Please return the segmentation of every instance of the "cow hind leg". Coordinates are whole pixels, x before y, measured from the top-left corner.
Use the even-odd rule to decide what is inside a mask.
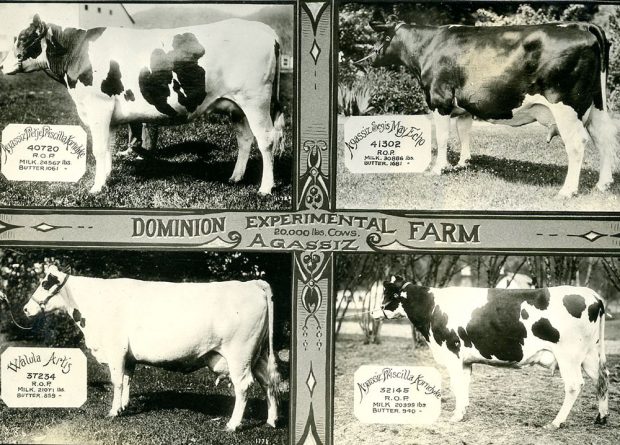
[[[575,364],[580,362],[578,358],[572,357],[567,358],[563,357],[556,357],[557,359],[560,373],[564,382],[565,390],[565,395],[563,403],[557,415],[553,421],[544,428],[556,429],[561,427],[564,423],[574,404],[583,386],[583,379],[580,366]]]
[[[234,432],[241,423],[247,402],[247,392],[253,380],[252,374],[249,366],[243,359],[237,358],[233,360],[228,360],[230,375],[230,379],[234,388],[235,398],[235,402],[232,414],[230,419],[226,426],[226,430]]]
[[[600,163],[599,172],[599,179],[595,187],[601,191],[606,191],[613,181],[612,174],[618,163],[618,157],[620,153],[619,125],[615,122],[607,112],[592,107],[589,119],[587,123],[587,130],[594,144],[599,152]]]
[[[609,412],[608,390],[609,380],[609,373],[606,366],[605,360],[601,360],[597,348],[592,348],[589,352],[582,364],[583,371],[597,384],[598,414],[595,421],[596,424],[606,424]]]
[[[254,375],[256,379],[266,392],[267,398],[267,407],[268,409],[267,424],[273,427],[276,427],[278,405],[277,396],[275,393],[275,389],[270,384],[270,379],[268,361],[268,355],[265,351],[258,360],[253,370]]]
[[[254,140],[254,136],[250,127],[248,120],[244,114],[240,116],[233,116],[234,123],[236,131],[236,135],[238,147],[238,154],[234,170],[230,178],[230,182],[237,183],[242,179],[245,173],[248,160],[250,155],[252,143]]]
[[[443,170],[449,168],[447,157],[447,147],[450,130],[450,115],[442,115],[435,111],[433,113],[433,118],[435,126],[435,134],[437,145],[437,156],[434,167],[431,169],[431,173],[437,175],[441,174]]]
[[[269,105],[269,100],[258,105],[248,104],[244,105],[240,105],[245,114],[250,127],[253,134],[256,139],[258,147],[261,153],[263,166],[262,177],[259,193],[264,194],[270,194],[274,186],[273,161],[272,147],[273,145],[273,125],[270,114]]]
[[[470,141],[471,130],[473,122],[473,118],[470,114],[466,114],[457,117],[456,122],[457,131],[460,142],[461,148],[460,157],[458,162],[457,167],[463,168],[467,166],[471,158]]]
[[[574,109],[563,104],[550,104],[549,108],[555,120],[558,131],[564,143],[568,158],[568,170],[563,187],[559,191],[558,196],[563,197],[569,197],[575,195],[578,191],[579,179],[586,145],[589,139],[589,135]]]

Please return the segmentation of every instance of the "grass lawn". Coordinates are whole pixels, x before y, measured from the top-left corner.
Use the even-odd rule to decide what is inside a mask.
[[[234,130],[227,118],[219,116],[202,117],[188,125],[161,127],[158,148],[154,158],[143,160],[115,157],[110,179],[102,192],[94,195],[87,193],[93,182],[95,161],[89,149],[86,174],[76,183],[9,182],[0,174],[0,206],[11,206],[163,208],[256,209],[291,209],[292,143],[291,116],[287,114],[286,150],[274,163],[276,185],[271,195],[261,197],[258,193],[262,172],[262,161],[258,149],[254,146],[244,179],[238,184],[229,184],[228,180],[234,168],[237,152]],[[33,123],[79,125],[80,121],[73,103],[65,88],[41,73],[11,76],[0,75],[0,130],[10,123]],[[116,152],[125,150],[127,142],[127,127],[122,125],[117,132]]]
[[[368,174],[353,174],[348,171],[342,158],[345,154],[343,128],[338,126],[337,195],[337,207],[341,209],[413,209],[436,210],[513,210],[536,211],[617,211],[620,206],[620,175],[614,174],[615,181],[608,193],[601,193],[594,188],[598,178],[598,153],[591,147],[587,147],[580,178],[579,195],[568,200],[555,197],[564,182],[567,169],[567,157],[562,140],[558,136],[546,144],[546,127],[536,124],[516,128],[475,122],[471,138],[472,156],[470,166],[466,169],[445,173],[439,176],[426,173]],[[448,159],[452,165],[457,164],[460,148],[452,138],[449,143]]]
[[[267,405],[265,394],[258,384],[252,384],[248,396],[248,401],[241,429],[233,433],[223,431],[234,406],[234,391],[223,383],[214,388],[216,375],[208,370],[200,370],[190,374],[175,373],[147,366],[137,366],[131,386],[131,394],[128,410],[122,416],[115,418],[106,417],[112,401],[112,390],[107,367],[98,363],[88,354],[88,400],[82,407],[73,409],[38,409],[30,408],[10,409],[0,400],[0,443],[43,443],[140,445],[145,444],[241,444],[266,443],[275,445],[288,443],[288,416],[289,396],[288,391],[284,391],[279,410],[280,424],[275,429],[266,425]]]
[[[564,387],[558,372],[552,378],[549,371],[538,366],[516,370],[480,365],[474,365],[470,393],[470,406],[463,421],[453,424],[448,421],[454,406],[454,397],[448,389],[448,376],[444,368],[438,366],[442,376],[442,413],[438,421],[429,425],[405,425],[361,424],[353,414],[353,374],[358,367],[365,364],[436,366],[429,349],[425,347],[414,349],[410,340],[405,338],[383,337],[381,345],[363,345],[361,335],[338,336],[336,343],[335,364],[334,441],[337,445],[356,444],[401,443],[426,445],[465,444],[524,445],[588,444],[609,445],[620,443],[620,355],[608,354],[608,365],[611,375],[609,424],[605,426],[594,425],[597,409],[595,386],[586,376],[584,387],[569,416],[565,428],[553,431],[541,427],[555,418],[563,401]]]

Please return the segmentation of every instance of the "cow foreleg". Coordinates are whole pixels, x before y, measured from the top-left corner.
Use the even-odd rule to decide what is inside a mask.
[[[114,103],[113,101],[99,100],[92,99],[89,103],[90,107],[87,111],[88,120],[87,124],[91,133],[93,154],[96,162],[94,183],[89,192],[91,193],[97,193],[101,191],[111,171],[112,165],[112,160],[110,148],[110,144],[115,142],[111,137],[111,130],[110,126]]]
[[[451,422],[458,422],[462,420],[466,412],[466,408],[469,404],[469,387],[471,372],[471,365],[468,366],[463,364],[460,359],[456,358],[450,360],[447,366],[450,377],[450,386],[455,397],[455,409],[451,418],[450,419]]]
[[[121,410],[125,410],[128,405],[129,400],[130,386],[131,379],[133,375],[135,368],[135,363],[129,362],[125,364],[123,376],[122,394],[121,405]]]
[[[565,397],[559,412],[553,421],[549,424],[544,428],[555,429],[560,428],[565,421],[580,392],[584,382],[581,372],[580,360],[574,357],[556,357],[558,361],[559,369],[561,375],[564,382],[565,390]]]
[[[561,104],[553,104],[549,106],[557,125],[558,131],[564,143],[568,158],[568,169],[564,184],[558,194],[560,197],[569,197],[578,193],[579,180],[585,149],[589,136],[582,122],[578,117],[576,112],[571,107]]]
[[[435,111],[433,113],[433,118],[435,125],[435,131],[437,146],[437,156],[435,164],[431,171],[432,174],[441,174],[443,170],[449,168],[450,166],[447,159],[447,147],[450,131],[450,115],[442,115]]]
[[[115,360],[110,360],[109,367],[111,380],[113,388],[113,395],[112,406],[108,414],[109,417],[116,417],[122,412],[122,404],[125,368],[125,358],[123,356]]]
[[[249,157],[254,136],[247,120],[246,116],[242,116],[235,118],[235,125],[238,148],[238,154],[234,170],[230,179],[231,182],[236,183],[242,179],[245,173],[247,164]]]
[[[457,131],[460,142],[461,147],[460,158],[457,167],[463,168],[467,166],[471,158],[470,143],[471,127],[472,129],[473,119],[470,114],[463,114],[465,115],[458,116],[456,121]]]

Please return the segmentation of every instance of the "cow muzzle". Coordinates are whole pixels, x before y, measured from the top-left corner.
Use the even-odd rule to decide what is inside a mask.
[[[9,52],[4,60],[0,65],[0,69],[4,74],[8,75],[12,75],[23,71],[23,65],[21,57],[16,57],[12,51]]]
[[[24,314],[29,318],[32,318],[38,315],[43,312],[43,310],[40,305],[33,300],[31,298],[26,304],[23,309]]]

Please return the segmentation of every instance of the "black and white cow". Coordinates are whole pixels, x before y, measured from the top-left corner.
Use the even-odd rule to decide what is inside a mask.
[[[609,59],[609,43],[601,27],[586,23],[559,23],[523,26],[423,26],[401,23],[387,24],[383,21],[371,21],[370,26],[382,36],[368,57],[375,66],[403,65],[418,79],[430,109],[434,111],[438,150],[437,160],[431,172],[438,174],[450,166],[447,159],[447,144],[450,127],[450,117],[457,117],[457,129],[461,143],[459,166],[465,166],[470,158],[470,132],[473,118],[514,126],[520,126],[537,121],[549,129],[548,142],[557,132],[562,137],[568,157],[568,172],[559,196],[570,196],[577,193],[581,168],[586,144],[591,140],[600,152],[600,173],[597,189],[605,191],[613,181],[612,174],[620,149],[618,126],[607,112],[606,97],[606,81]]]
[[[0,68],[7,74],[23,73],[44,70],[67,87],[83,123],[90,129],[96,169],[92,193],[100,192],[111,172],[115,128],[120,124],[141,123],[181,124],[213,111],[223,111],[231,114],[235,122],[239,151],[231,182],[239,182],[244,175],[252,143],[255,139],[264,161],[259,193],[270,194],[274,185],[272,149],[280,146],[283,134],[284,121],[278,105],[279,59],[279,39],[273,29],[263,23],[232,19],[206,25],[175,29],[152,29],[98,28],[87,30],[68,28],[46,23],[36,14],[31,23],[16,36],[14,45]]]
[[[381,309],[373,311],[374,318],[396,318],[407,317],[427,341],[435,360],[447,368],[450,378],[450,384],[456,400],[456,406],[451,421],[461,421],[469,402],[469,385],[473,363],[516,368],[537,364],[553,369],[559,368],[565,387],[565,398],[558,414],[548,427],[559,428],[565,421],[583,385],[582,369],[592,379],[597,381],[598,413],[596,423],[605,424],[608,416],[608,391],[609,375],[606,365],[604,338],[604,303],[594,291],[583,287],[563,286],[540,289],[492,289],[463,287],[433,288],[414,285],[400,277],[392,277],[391,281],[384,281],[384,299]]]

